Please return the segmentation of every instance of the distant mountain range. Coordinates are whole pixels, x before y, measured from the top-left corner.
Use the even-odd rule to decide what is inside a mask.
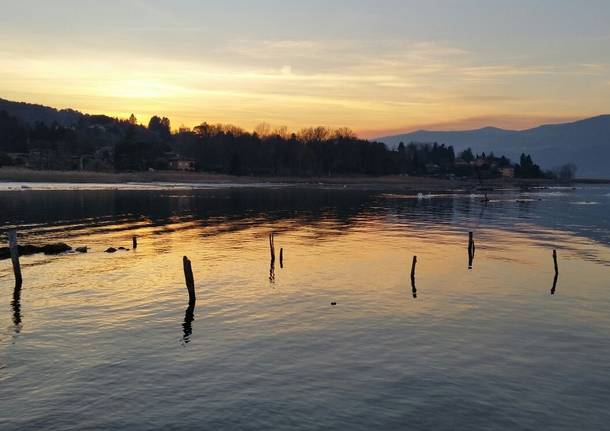
[[[507,130],[491,127],[465,131],[429,131],[423,130],[405,134],[376,138],[391,148],[395,148],[401,142],[436,143],[454,146],[456,154],[469,147],[474,151],[504,155],[518,162],[521,153],[531,154],[535,162],[545,169],[550,169],[568,163],[575,163],[578,167],[577,177],[600,178],[610,178],[610,114],[569,123],[542,126],[522,131]]]

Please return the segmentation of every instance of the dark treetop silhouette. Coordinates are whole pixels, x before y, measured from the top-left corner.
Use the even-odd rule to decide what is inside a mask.
[[[273,130],[267,125],[260,125],[252,134],[236,126],[204,123],[191,129],[181,128],[178,132],[172,133],[169,118],[153,116],[147,126],[140,125],[133,114],[127,121],[102,115],[89,115],[70,110],[57,111],[46,107],[4,101],[0,100],[0,165],[15,165],[38,169],[109,171],[138,171],[154,169],[191,169],[234,175],[300,176],[365,175],[391,175],[398,174],[423,175],[500,176],[503,168],[512,166],[508,158],[474,154],[469,149],[456,158],[453,147],[440,144],[411,143],[407,145],[401,143],[394,151],[382,143],[360,139],[348,128],[331,129],[324,127],[306,128],[296,133],[289,133],[285,127]],[[519,165],[515,166],[515,175],[529,178],[542,177],[543,173],[525,153]],[[185,165],[173,163],[185,159]]]

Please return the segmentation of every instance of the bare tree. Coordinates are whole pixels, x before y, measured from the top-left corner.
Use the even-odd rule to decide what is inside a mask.
[[[559,180],[564,181],[570,181],[574,179],[576,175],[577,169],[576,164],[568,163],[556,169],[555,172]]]

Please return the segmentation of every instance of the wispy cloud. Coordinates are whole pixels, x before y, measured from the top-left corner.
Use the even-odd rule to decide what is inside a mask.
[[[602,62],[580,63],[572,65],[535,63],[523,58],[482,62],[476,52],[447,42],[431,41],[301,40],[297,39],[255,40],[238,39],[225,42],[191,58],[138,54],[117,50],[110,52],[73,51],[69,49],[43,54],[26,50],[21,52],[0,41],[0,92],[7,94],[29,94],[35,102],[37,93],[53,104],[103,112],[112,107],[110,114],[124,114],[115,107],[123,104],[141,115],[163,114],[176,117],[177,122],[191,125],[210,118],[238,123],[246,127],[264,120],[296,128],[310,124],[347,125],[359,130],[381,130],[408,129],[424,124],[445,124],[447,119],[463,124],[474,124],[482,118],[498,118],[519,112],[532,119],[551,118],[549,113],[561,106],[560,114],[569,116],[568,107],[558,103],[557,87],[544,88],[550,77],[564,75],[566,82],[579,76],[607,76],[608,66]],[[92,101],[90,105],[71,105],[84,100]],[[602,80],[600,86],[605,87],[607,80]],[[518,124],[517,119],[506,124]]]
[[[534,76],[546,75],[554,73],[554,67],[535,67],[506,65],[488,65],[486,66],[474,66],[464,67],[459,70],[459,72],[464,78],[487,79],[491,79],[509,77]]]
[[[596,76],[610,76],[610,64],[598,63],[582,63],[575,68],[574,73],[583,75]]]

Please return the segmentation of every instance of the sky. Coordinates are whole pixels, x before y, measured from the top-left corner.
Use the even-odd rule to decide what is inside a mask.
[[[362,136],[371,137],[419,129],[464,129],[488,126],[522,129],[543,123],[563,122],[610,112],[610,1],[604,0],[461,0],[307,0],[220,0],[118,0],[0,0],[0,98],[75,109],[88,113],[127,117],[133,112],[142,124],[155,114],[170,117],[174,128],[203,123],[231,123],[250,130],[262,122],[295,130],[307,126],[350,127]]]

